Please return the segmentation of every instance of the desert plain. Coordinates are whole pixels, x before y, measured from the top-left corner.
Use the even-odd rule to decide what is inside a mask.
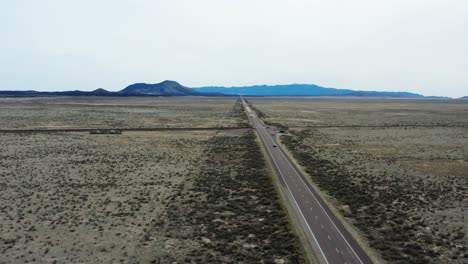
[[[276,262],[297,263],[303,261],[302,249],[277,196],[271,176],[262,157],[254,131],[248,128],[248,121],[238,98],[14,98],[0,99],[0,121],[3,131],[0,136],[0,263],[229,263]],[[76,128],[81,129],[96,128],[135,129],[118,134],[91,134],[85,131],[75,132]],[[162,131],[147,131],[148,128],[169,128]]]
[[[296,227],[288,215],[274,179],[275,175],[265,160],[261,147],[237,97],[39,97],[35,98],[0,98],[0,263],[304,263],[309,261]],[[468,259],[466,244],[468,189],[468,105],[467,100],[423,99],[310,98],[253,98],[246,98],[265,123],[276,129],[278,139],[330,205],[372,255],[381,263],[465,263]],[[90,134],[88,129],[122,129],[122,134]]]
[[[466,241],[468,207],[468,100],[423,99],[315,98],[249,98],[267,124],[288,128],[288,132],[280,136],[284,146],[291,154],[345,221],[354,227],[356,236],[361,238],[371,251],[376,251],[382,261],[390,263],[466,263],[468,256]]]

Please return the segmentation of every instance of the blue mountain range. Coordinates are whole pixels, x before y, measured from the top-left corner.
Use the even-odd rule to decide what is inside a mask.
[[[267,85],[260,85],[236,87],[231,87],[213,86],[193,88],[187,87],[176,82],[167,80],[157,84],[137,83],[128,86],[122,90],[115,92],[108,91],[101,88],[91,91],[68,91],[46,92],[40,92],[32,90],[24,91],[0,91],[0,96],[25,96],[29,97],[34,96],[233,96],[237,95],[256,96],[337,96],[360,97],[406,97],[415,98],[424,97],[423,95],[407,92],[392,92],[370,91],[359,91],[348,89],[327,88],[312,84]]]
[[[327,88],[312,84],[291,84],[287,85],[260,85],[236,87],[209,86],[207,87],[191,88],[194,90],[201,93],[220,93],[228,95],[266,96],[357,96],[361,97],[368,96],[397,97],[424,97],[423,95],[407,92],[392,92],[370,91],[359,91],[348,89]]]

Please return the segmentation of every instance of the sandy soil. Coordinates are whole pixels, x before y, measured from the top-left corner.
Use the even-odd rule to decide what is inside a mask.
[[[0,98],[0,119],[1,129],[13,129],[88,128],[119,128],[198,127],[216,127],[220,126],[231,127],[245,126],[246,122],[238,116],[225,116],[233,107],[236,98],[187,97],[155,97],[147,98],[131,97],[127,98],[111,97],[47,97],[45,98]]]
[[[371,246],[389,263],[463,263],[467,261],[466,234],[466,225],[468,197],[468,103],[456,100],[336,99],[250,98],[251,102],[262,112],[267,122],[290,126],[289,134],[282,137],[288,148],[314,181],[333,202],[344,217],[364,235]]]
[[[326,126],[398,126],[413,125],[464,126],[468,126],[468,104],[466,100],[445,100],[423,99],[379,99],[357,98],[248,98],[256,107],[266,114],[265,121],[273,123],[277,123],[291,127]]]
[[[214,130],[203,131],[125,132],[115,135],[103,135],[75,132],[0,133],[0,263],[251,263],[256,262],[299,263],[303,261],[302,249],[290,227],[288,220],[280,205],[257,144],[252,129]],[[0,99],[0,120],[4,128],[85,127],[95,124],[121,127],[164,125],[176,127],[244,126],[248,122],[241,105],[232,98],[150,98],[30,98],[24,99]]]

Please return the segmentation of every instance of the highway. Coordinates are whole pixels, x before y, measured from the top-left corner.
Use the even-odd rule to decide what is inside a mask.
[[[312,186],[308,182],[305,177],[295,166],[277,144],[273,135],[271,135],[252,109],[248,105],[242,97],[241,97],[244,108],[247,113],[252,124],[256,130],[264,146],[278,177],[290,204],[302,228],[309,245],[314,253],[318,262],[328,264],[364,264],[373,263],[366,253],[353,238],[334,214],[323,201]]]

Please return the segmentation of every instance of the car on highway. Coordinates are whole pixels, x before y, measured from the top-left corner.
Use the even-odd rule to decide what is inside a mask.
[[[277,147],[277,145],[275,144],[273,144],[273,147]]]

